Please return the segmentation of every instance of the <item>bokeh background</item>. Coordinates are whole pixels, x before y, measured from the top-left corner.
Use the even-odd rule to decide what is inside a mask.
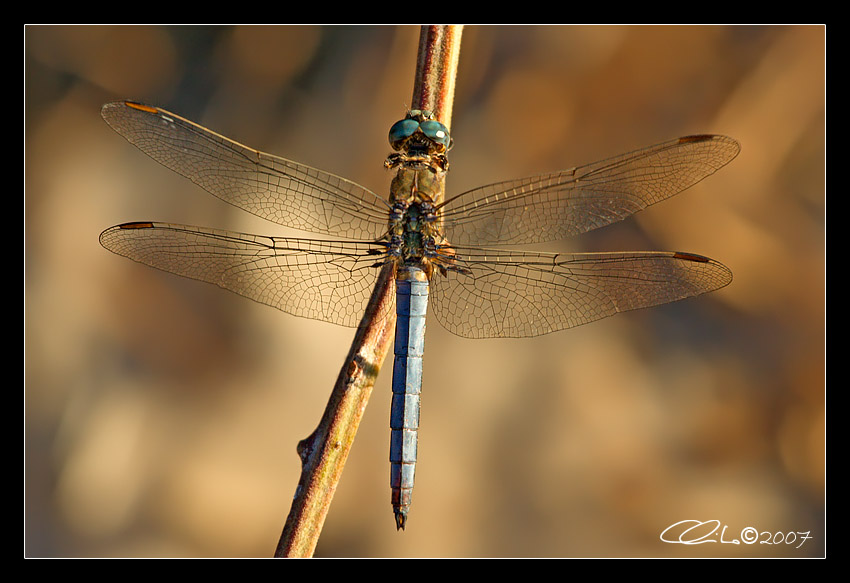
[[[396,533],[390,505],[388,451],[391,366],[384,366],[326,522],[317,557],[807,557],[825,554],[825,27],[817,26],[747,27],[490,27],[464,28],[452,130],[455,142],[447,191],[578,165],[690,133],[725,133],[740,140],[743,152],[731,164],[689,191],[619,224],[547,249],[690,251],[710,256],[731,266],[735,281],[717,293],[659,308],[633,312],[564,332],[528,340],[467,340],[451,336],[432,319],[428,328],[420,453],[414,504],[406,533]],[[33,27],[25,27],[24,272],[25,555],[31,557],[271,557],[300,474],[295,445],[315,428],[353,336],[353,330],[290,316],[211,286],[152,270],[102,250],[97,235],[110,225],[133,220],[159,220],[265,234],[290,234],[220,201],[136,151],[100,119],[100,104],[125,97],[160,105],[238,141],[342,175],[383,194],[388,188],[386,131],[411,101],[418,27]],[[717,520],[729,541],[751,526],[777,544],[666,544],[659,537],[670,524],[690,520]]]

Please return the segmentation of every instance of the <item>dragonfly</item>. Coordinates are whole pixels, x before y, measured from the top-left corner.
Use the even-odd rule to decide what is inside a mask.
[[[426,316],[429,309],[448,331],[466,338],[531,337],[571,328],[625,311],[664,304],[716,290],[732,282],[732,271],[713,259],[689,252],[550,253],[516,250],[511,246],[560,240],[614,223],[692,186],[730,162],[741,151],[737,140],[721,135],[690,135],[572,169],[491,184],[445,199],[444,185],[452,139],[447,128],[429,111],[411,110],[388,131],[392,151],[384,166],[395,173],[387,199],[345,178],[247,147],[166,110],[128,100],[104,104],[101,114],[110,127],[147,155],[226,202],[279,225],[324,236],[320,238],[264,236],[159,222],[130,222],[111,227],[100,234],[100,243],[111,252],[171,273],[211,283],[290,314],[350,327],[357,326],[381,270],[390,264],[396,281],[396,321],[390,428],[391,497],[397,529],[404,529],[411,505],[416,464]]]

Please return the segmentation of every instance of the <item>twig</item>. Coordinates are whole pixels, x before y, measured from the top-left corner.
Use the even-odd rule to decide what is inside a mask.
[[[459,55],[462,26],[424,26],[421,32],[419,52],[417,60],[417,69],[414,83],[413,108],[432,111],[445,126],[450,129],[457,67]]]
[[[298,444],[297,450],[302,462],[302,472],[291,509],[275,552],[275,557],[311,557],[314,551],[332,499],[378,373],[392,343],[395,326],[394,293],[394,266],[388,263],[382,270],[371,299],[317,429]],[[461,26],[428,26],[422,27],[412,103],[414,108],[431,110],[448,127],[450,123],[455,77],[460,46]]]

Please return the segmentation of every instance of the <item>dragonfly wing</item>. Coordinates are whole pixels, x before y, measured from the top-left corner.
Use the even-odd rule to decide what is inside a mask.
[[[655,252],[557,254],[457,248],[456,265],[466,271],[448,271],[444,276],[436,275],[432,281],[432,309],[438,320],[450,331],[460,336],[475,338],[537,336],[588,323],[620,312],[663,304],[713,291],[731,283],[732,273],[726,266],[708,258],[688,253]]]
[[[186,177],[215,196],[242,209],[278,224],[297,229],[349,238],[371,240],[379,239],[387,230],[388,204],[374,193],[348,180],[295,162],[258,151],[233,141],[163,109],[127,101],[107,103],[102,109],[102,116],[111,127],[147,155],[172,170]]]
[[[707,177],[732,160],[740,150],[738,142],[732,138],[716,135],[699,135],[680,138],[599,162],[559,172],[503,182],[471,190],[446,201],[441,214],[449,242],[456,245],[538,243],[562,239],[619,221],[653,204],[673,196]]]
[[[190,278],[212,283],[258,302],[269,305],[294,315],[352,327],[357,325],[365,309],[379,272],[375,265],[385,249],[375,244],[261,236],[166,223],[138,222],[111,227],[101,234],[100,242],[108,250],[152,267]]]

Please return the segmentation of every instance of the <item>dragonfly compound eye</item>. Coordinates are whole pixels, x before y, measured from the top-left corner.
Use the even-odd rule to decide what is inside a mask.
[[[397,122],[390,128],[389,135],[389,142],[394,150],[399,150],[405,141],[412,135],[413,135],[420,126],[419,122],[413,119],[408,118]]]
[[[445,125],[435,120],[425,120],[418,125],[420,129],[429,139],[443,148],[443,151],[450,149],[452,145],[452,140]]]

